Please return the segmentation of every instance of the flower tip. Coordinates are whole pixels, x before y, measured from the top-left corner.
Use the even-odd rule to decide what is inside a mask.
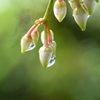
[[[56,19],[60,22],[62,22],[64,20],[62,19]]]
[[[82,31],[85,31],[86,30],[86,26],[78,26],[80,27]]]
[[[45,68],[48,68],[47,65],[41,65]]]
[[[22,48],[21,51],[21,53],[24,53],[25,52]]]
[[[81,28],[82,31],[85,31],[85,28]]]

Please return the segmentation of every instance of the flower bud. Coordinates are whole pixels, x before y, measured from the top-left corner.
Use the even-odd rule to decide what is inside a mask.
[[[41,36],[41,40],[44,45],[44,40],[45,36],[43,35],[45,35],[44,31],[42,31]],[[50,30],[50,33],[52,37],[53,40],[54,38],[54,36],[52,30]]]
[[[32,38],[28,37],[26,36],[28,35],[24,35],[21,40],[21,51],[23,54],[26,50],[27,52],[27,50],[31,44],[32,42]]]
[[[84,8],[80,7],[76,8],[73,10],[73,16],[76,22],[82,30],[83,32],[86,28],[86,24],[88,17],[87,13]]]
[[[39,55],[40,61],[43,66],[43,67],[47,68],[50,60],[52,56],[52,50],[50,46],[47,47],[43,46],[39,49]]]
[[[34,31],[31,33],[32,41],[34,44],[35,46],[37,42],[39,37],[39,33],[36,31],[35,33]]]
[[[66,15],[67,9],[67,7],[65,1],[59,1],[57,0],[54,5],[54,14],[55,16],[59,22],[63,22],[62,21]]]
[[[69,3],[72,9],[75,9],[76,7],[75,0],[68,0]]]
[[[21,40],[21,53],[23,53],[27,51],[29,51],[35,48],[35,46],[31,37],[28,37],[27,34],[23,36]]]
[[[95,5],[95,0],[83,0],[83,3],[89,14],[90,15],[91,15]]]

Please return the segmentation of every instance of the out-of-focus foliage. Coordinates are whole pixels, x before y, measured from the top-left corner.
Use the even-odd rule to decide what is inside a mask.
[[[96,4],[93,13],[89,19],[87,23],[87,28],[85,32],[82,32],[75,22],[72,16],[72,10],[67,2],[68,8],[68,12],[66,17],[62,23],[59,23],[55,18],[53,14],[53,11],[51,10],[49,19],[49,23],[50,27],[53,31],[55,36],[55,40],[57,44],[57,59],[55,64],[51,67],[46,69],[42,67],[42,66],[39,61],[38,52],[39,48],[43,45],[42,44],[39,36],[39,42],[38,40],[37,46],[34,50],[21,54],[20,45],[20,40],[22,37],[34,23],[35,20],[43,16],[44,13],[48,3],[48,0],[0,0],[0,100],[100,100],[100,10],[100,3]],[[43,29],[43,26],[39,26],[39,33],[41,33]]]

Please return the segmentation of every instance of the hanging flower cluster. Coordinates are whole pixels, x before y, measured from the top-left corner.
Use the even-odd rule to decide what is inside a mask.
[[[22,36],[21,43],[21,52],[23,53],[27,51],[29,51],[35,48],[38,41],[39,36],[38,29],[38,28],[41,24],[44,25],[44,29],[41,34],[41,41],[43,45],[39,50],[39,55],[40,61],[44,68],[45,66],[45,68],[49,67],[55,63],[56,59],[56,42],[54,40],[54,35],[53,31],[49,29],[49,27],[48,22],[45,22],[43,18],[40,18],[40,19],[35,22],[35,23],[23,37]]]
[[[21,43],[21,52],[23,53],[27,51],[33,50],[35,48],[38,41],[39,35],[38,28],[40,25],[44,25],[44,29],[41,34],[41,41],[43,45],[39,50],[39,58],[42,65],[42,66],[46,68],[51,66],[55,63],[56,59],[56,42],[54,40],[54,35],[53,31],[49,28],[48,20],[49,14],[52,4],[54,0],[50,0],[45,13],[43,18],[39,18],[41,19],[35,21],[35,23],[23,37],[22,36]],[[95,0],[69,0],[69,3],[73,10],[73,16],[77,24],[79,25],[83,32],[86,28],[86,24],[87,20],[92,13],[93,9],[95,4]],[[53,9],[55,17],[56,17],[59,22],[63,22],[61,21],[65,18],[67,10],[67,6],[65,1],[63,0],[56,0],[54,4],[54,9]],[[96,0],[97,3],[99,1],[97,0]]]

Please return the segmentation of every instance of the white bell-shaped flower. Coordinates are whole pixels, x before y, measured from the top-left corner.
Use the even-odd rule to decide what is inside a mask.
[[[88,17],[88,15],[84,8],[80,7],[76,8],[73,10],[73,16],[76,22],[82,30],[83,32],[86,28],[86,25]]]
[[[39,33],[37,31],[36,32],[32,32],[31,35],[33,44],[36,45],[37,41],[38,43]]]
[[[46,68],[49,67],[48,65],[52,56],[52,50],[50,46],[46,47],[43,45],[39,50],[39,58],[42,65],[42,66]]]
[[[57,0],[54,5],[54,9],[52,10],[54,10],[54,14],[58,21],[61,22],[63,22],[61,21],[65,18],[67,10],[67,6],[65,2],[66,1],[61,0],[63,1],[59,1]]]
[[[43,30],[41,33],[41,40],[44,45],[44,42],[45,34]],[[50,30],[50,32],[52,39],[54,39],[54,35],[52,30]]]
[[[32,42],[32,38],[27,36],[28,35],[24,35],[21,40],[21,53],[23,53],[27,51],[31,50],[35,48],[35,46]]]

